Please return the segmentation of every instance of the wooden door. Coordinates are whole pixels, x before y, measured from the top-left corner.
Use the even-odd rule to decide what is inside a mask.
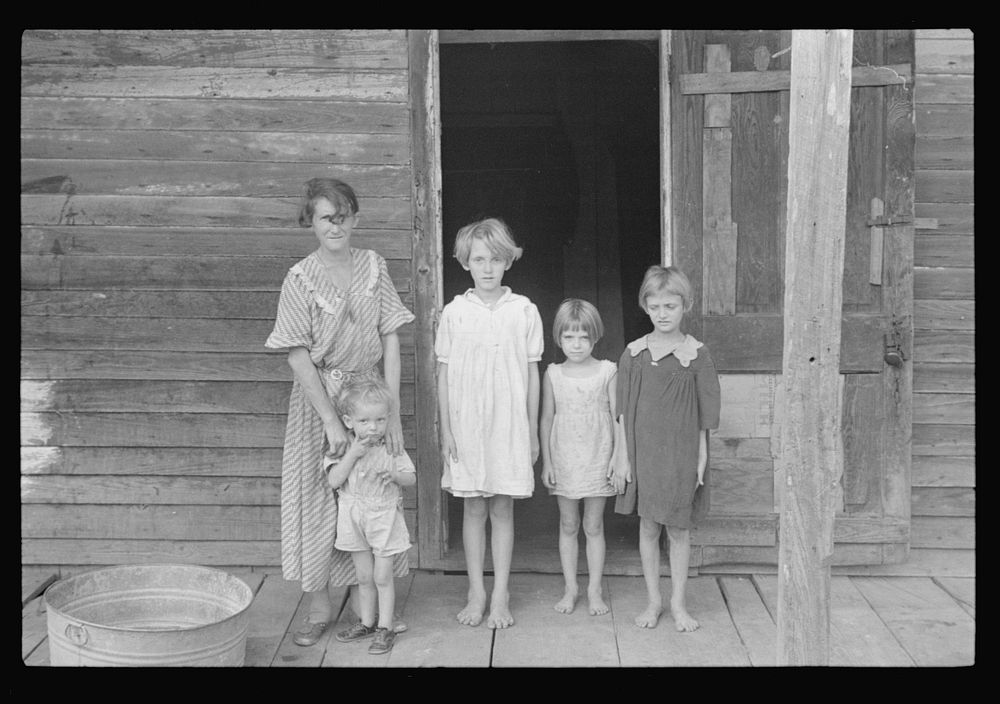
[[[714,436],[712,514],[718,532],[713,540],[732,547],[729,552],[706,547],[702,561],[753,561],[772,554],[763,543],[745,540],[741,526],[747,517],[775,516],[779,509],[781,479],[774,472],[780,436],[780,375],[782,357],[788,134],[791,34],[787,31],[675,31],[671,40],[672,259],[693,281],[696,305],[688,319],[688,331],[707,343],[722,374],[724,421]],[[904,559],[909,536],[909,487],[912,321],[913,116],[912,31],[855,31],[850,137],[841,352],[844,468],[842,486],[843,502],[835,533],[837,562],[867,565]]]

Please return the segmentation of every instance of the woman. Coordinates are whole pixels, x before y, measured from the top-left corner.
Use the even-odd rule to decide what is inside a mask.
[[[382,359],[385,379],[393,398],[386,438],[387,449],[395,456],[404,450],[399,408],[400,355],[397,328],[415,319],[398,297],[383,258],[374,251],[351,248],[351,237],[360,217],[357,199],[352,187],[334,178],[314,178],[307,182],[298,224],[312,229],[320,247],[290,269],[283,282],[274,329],[265,344],[270,349],[288,349],[288,362],[295,377],[290,397],[282,464],[281,516],[282,570],[285,579],[302,581],[302,590],[311,598],[304,628],[294,634],[294,642],[305,647],[317,643],[335,616],[327,588],[358,584],[350,555],[334,549],[337,514],[336,499],[322,472],[323,453],[339,456],[347,449],[348,435],[331,401],[346,380],[379,376],[378,363]],[[394,574],[398,577],[409,573],[405,552],[394,559]]]

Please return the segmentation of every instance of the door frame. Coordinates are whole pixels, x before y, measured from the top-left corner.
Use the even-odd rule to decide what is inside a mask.
[[[658,40],[660,49],[660,135],[661,263],[672,264],[674,247],[671,168],[672,150],[670,111],[670,30],[407,30],[408,42],[412,171],[413,249],[412,261],[415,323],[415,362],[417,457],[417,566],[422,569],[462,569],[462,561],[447,552],[449,530],[446,499],[440,485],[442,468],[437,410],[436,357],[434,351],[434,340],[443,303],[442,202],[440,85],[440,43],[625,40]]]

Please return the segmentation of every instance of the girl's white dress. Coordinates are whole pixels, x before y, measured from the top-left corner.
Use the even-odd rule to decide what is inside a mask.
[[[551,460],[555,474],[556,488],[549,490],[551,494],[575,499],[617,495],[607,476],[613,449],[613,428],[608,387],[608,382],[616,372],[617,366],[609,360],[601,360],[596,374],[583,378],[568,377],[563,372],[562,364],[550,364],[547,373],[552,385],[555,407],[550,443]]]
[[[450,424],[458,457],[457,462],[446,462],[442,476],[442,487],[458,497],[507,495],[517,498],[531,497],[534,485],[527,406],[528,363],[540,361],[543,350],[542,322],[536,307],[528,298],[504,288],[504,293],[491,310],[471,289],[443,308],[435,345],[437,360],[446,364]]]

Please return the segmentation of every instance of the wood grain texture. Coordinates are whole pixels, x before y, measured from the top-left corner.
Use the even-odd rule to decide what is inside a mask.
[[[286,419],[284,415],[204,413],[68,413],[21,413],[21,443],[28,446],[58,445],[65,446],[177,447],[214,447],[279,448],[283,445]],[[404,441],[408,447],[416,447],[412,416],[403,419]]]
[[[974,268],[975,245],[973,237],[950,235],[922,235],[915,238],[914,254],[915,258],[914,265],[920,267]]]
[[[772,666],[776,665],[776,628],[774,620],[762,600],[754,585],[753,578],[745,576],[725,576],[718,580],[735,626],[744,645],[751,665],[755,667]]]
[[[975,663],[975,624],[968,614],[961,609],[947,593],[928,578],[899,579],[872,578],[853,578],[854,583],[918,666],[967,666]]]
[[[933,301],[923,300],[913,302],[913,327],[919,330],[961,330],[966,331],[975,329],[976,323],[976,301]]]
[[[974,457],[976,446],[975,426],[968,425],[914,424],[913,429],[913,456],[924,456]]]
[[[939,138],[972,138],[974,134],[974,105],[918,104],[915,114],[915,123],[918,136],[918,147],[920,138],[928,139]]]
[[[63,411],[84,412],[109,412],[258,413],[285,414],[288,409],[288,400],[291,384],[287,382],[212,382],[117,380],[61,380],[57,381],[21,381],[20,392],[21,410],[27,412]],[[413,416],[415,402],[413,384],[401,386],[400,411],[402,415]]]
[[[915,88],[916,101],[918,105],[936,104],[969,105],[974,105],[974,77],[970,75],[958,75],[923,73],[918,72],[915,77],[916,90]]]
[[[21,509],[21,529],[23,538],[108,540],[113,539],[226,541],[231,540],[257,540],[280,541],[280,510],[278,506],[143,504],[110,505],[106,504],[24,504]]]
[[[921,364],[914,364],[914,392],[933,392],[951,394],[974,394],[976,389],[975,378],[975,364]]]
[[[944,169],[936,169],[922,168],[916,174],[916,199],[923,203],[974,203],[974,170]]]
[[[209,32],[198,30],[64,30],[48,31],[32,30],[24,33],[21,44],[21,60],[23,64],[41,64],[190,67],[194,66],[239,67],[303,67],[341,69],[386,69],[405,68],[405,32],[401,30],[216,30]]]
[[[914,273],[914,299],[975,299],[975,275],[973,269],[961,268],[919,268]]]
[[[915,161],[917,169],[974,170],[974,136],[931,136],[923,135],[918,132],[918,137],[916,142]]]
[[[495,631],[491,664],[495,667],[617,667],[619,663],[619,650],[616,642],[615,621],[611,614],[595,617],[588,614],[586,598],[581,598],[572,614],[557,613],[552,607],[562,596],[561,592],[552,592],[553,582],[548,575],[518,574],[511,579],[511,609],[515,619],[515,627]]]
[[[686,95],[718,93],[773,92],[790,90],[791,71],[774,70],[761,72],[757,71],[743,71],[724,74],[704,73],[683,75],[681,82],[681,93]],[[861,66],[852,68],[850,83],[852,87],[890,85],[901,84],[912,79],[912,67],[907,63],[875,67]]]
[[[407,105],[403,103],[362,102],[347,100],[290,100],[269,98],[253,100],[213,98],[192,99],[53,97],[33,97],[21,96],[21,129],[54,130],[106,130],[119,133],[124,130],[145,130],[152,124],[163,130],[206,131],[221,133],[252,131],[271,131],[328,134],[344,133],[363,134],[405,134],[409,128]]]
[[[239,197],[190,197],[186,195],[161,196],[155,195],[73,195],[71,185],[66,185],[66,191],[60,195],[21,194],[21,225],[63,225],[173,227],[280,228],[293,223],[297,214],[298,196],[274,198]],[[364,221],[371,228],[406,229],[410,226],[409,200],[401,198],[366,198],[364,202]],[[53,183],[71,184],[67,175],[45,176]],[[287,191],[300,188],[300,178],[287,184]]]
[[[906,562],[895,564],[852,565],[847,567],[833,567],[832,570],[835,575],[845,574],[861,576],[887,576],[898,577],[902,576],[943,577],[975,577],[975,550],[916,548],[909,550]]]
[[[311,229],[295,227],[289,210],[289,221],[284,228],[192,227],[93,227],[84,225],[27,227],[21,229],[21,253],[26,255],[103,256],[119,256],[170,257],[182,252],[196,253],[201,256],[216,256],[240,259],[251,257],[305,257],[316,249],[316,241]],[[363,249],[373,249],[386,259],[409,259],[411,243],[409,233],[404,230],[379,230],[366,227],[363,219],[352,235],[352,246]]]
[[[340,164],[343,171],[349,172],[354,164],[405,165],[409,163],[409,138],[402,134],[353,134],[349,133],[315,134],[269,131],[242,132],[146,131],[135,130],[125,133],[100,130],[21,130],[21,159],[153,160],[164,161],[272,163],[276,162]]]
[[[914,456],[912,468],[913,474],[912,487],[932,487],[936,486],[957,487],[976,487],[975,458],[971,456],[959,457],[937,456]]]
[[[882,379],[878,375],[844,374],[842,431],[843,445],[843,505],[859,505],[865,509],[878,511],[881,507],[880,481],[883,467],[884,439],[886,410]]]
[[[781,463],[786,481],[782,498],[779,551],[778,663],[784,665],[828,665],[830,654],[829,614],[830,580],[828,565],[832,556],[834,512],[841,501],[838,490],[843,471],[839,369],[841,290],[839,285],[844,263],[844,228],[847,188],[850,111],[850,72],[853,31],[794,31],[792,41],[791,97],[787,234],[784,301],[784,340],[782,366],[785,410],[782,428]]]
[[[702,624],[695,632],[678,633],[668,612],[663,614],[656,629],[637,628],[631,620],[646,607],[646,591],[641,581],[620,577],[612,577],[607,580],[609,594],[613,604],[620,662],[623,667],[661,666],[665,664],[678,667],[745,666],[750,664],[750,659],[729,616],[718,582],[712,577],[697,577],[688,580],[686,591],[687,610]],[[667,595],[671,587],[669,580],[661,580],[660,590]]]
[[[975,620],[975,604],[976,600],[975,589],[975,580],[968,578],[954,578],[942,577],[934,580],[940,587],[950,594],[971,617]]]
[[[938,393],[916,393],[913,398],[913,423],[975,425],[975,394]]]
[[[918,74],[974,74],[974,39],[965,39],[950,38],[944,39],[933,39],[919,36],[915,44],[915,68]]]
[[[941,235],[952,234],[972,235],[974,231],[974,206],[970,204],[944,203],[926,203],[917,201],[915,205],[915,218],[934,218],[937,226],[932,233]]]
[[[365,101],[404,102],[408,93],[405,72],[396,70],[341,70],[294,68],[236,67],[116,66],[65,66],[57,64],[29,64],[21,67],[21,96],[60,96],[124,98],[218,98],[345,99]]]
[[[913,487],[912,492],[912,515],[927,516],[966,516],[970,517],[975,515],[975,503],[976,493],[975,488],[963,487]]]
[[[244,566],[271,565],[280,563],[280,541],[191,541],[169,540],[101,540],[53,539],[24,539],[22,543],[22,564],[102,565],[179,563],[212,566],[240,565]]]
[[[270,667],[285,634],[291,625],[293,617],[302,598],[301,588],[298,583],[284,580],[277,576],[268,576],[256,593],[249,610],[249,618],[244,663],[244,667]]]
[[[961,549],[976,549],[976,526],[974,517],[914,516],[912,520],[911,539],[911,546],[915,548]]]
[[[975,337],[974,332],[947,330],[917,330],[914,334],[914,359],[921,362],[932,362],[941,364],[962,363],[975,363]]]
[[[344,179],[357,187],[364,217],[375,199],[364,196],[376,193],[378,198],[408,198],[411,174],[408,165],[379,164],[324,164],[305,167],[297,162],[285,163],[270,160],[210,161],[189,161],[146,158],[142,159],[32,158],[22,157],[21,162],[21,193],[65,193],[75,196],[242,197],[265,198],[282,197],[295,199],[295,208],[289,210],[288,225],[294,225],[304,176],[324,176]]]

